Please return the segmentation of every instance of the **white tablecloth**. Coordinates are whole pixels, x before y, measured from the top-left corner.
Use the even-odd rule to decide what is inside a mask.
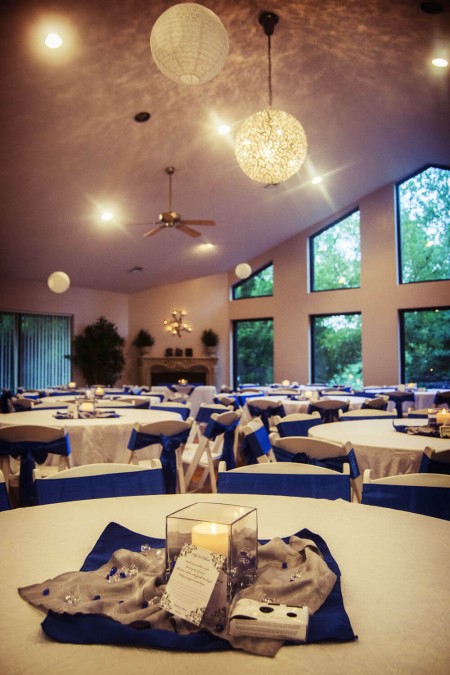
[[[445,439],[400,433],[394,429],[392,420],[364,420],[318,425],[309,430],[309,437],[342,443],[350,441],[355,451],[361,475],[366,468],[372,469],[372,478],[379,478],[384,476],[408,473],[414,473],[418,471],[425,447],[433,447],[436,451],[450,448],[450,439]],[[393,419],[396,425],[420,425],[422,421],[415,419]]]
[[[234,673],[241,675],[341,675],[420,674],[447,675],[450,656],[449,628],[450,580],[447,563],[450,558],[450,522],[377,507],[362,506],[345,502],[265,496],[221,495],[198,494],[107,499],[28,508],[0,514],[2,575],[2,592],[0,605],[1,675],[34,674],[130,675],[135,673],[206,674]],[[181,653],[126,647],[78,645],[55,643],[45,637],[40,627],[44,614],[18,597],[17,587],[47,580],[64,572],[78,569],[107,524],[112,521],[148,536],[165,537],[165,516],[196,501],[217,501],[258,507],[259,538],[291,535],[305,527],[321,535],[327,543],[340,568],[343,599],[354,630],[359,638],[356,642],[283,647],[274,659],[239,652]]]
[[[69,437],[74,466],[93,463],[110,462],[128,462],[130,454],[127,447],[133,426],[137,423],[147,423],[170,419],[180,420],[181,416],[177,413],[128,408],[118,410],[118,418],[75,419],[55,419],[56,410],[36,410],[18,413],[0,414],[0,426],[17,424],[55,426],[67,429]],[[47,463],[58,463],[58,456],[49,456]],[[147,450],[140,451],[140,458],[147,458]]]
[[[125,408],[145,403],[149,405],[156,405],[160,403],[160,398],[155,396],[145,395],[131,395],[124,395],[106,396],[103,398],[97,398],[95,402],[97,407],[102,408]],[[58,398],[57,396],[43,397],[34,403],[33,409],[40,410],[50,408],[65,408],[71,403],[75,402],[76,398],[71,396],[65,396]]]

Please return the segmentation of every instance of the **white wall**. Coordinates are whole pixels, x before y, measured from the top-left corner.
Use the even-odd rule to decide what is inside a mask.
[[[122,381],[133,383],[138,381],[137,351],[131,343],[140,328],[147,328],[156,340],[151,353],[163,357],[166,347],[193,348],[194,356],[203,354],[200,336],[204,328],[213,328],[220,336],[219,356],[220,382],[230,384],[230,341],[232,321],[240,319],[274,317],[274,380],[279,381],[286,379],[309,382],[309,321],[312,314],[362,311],[363,380],[365,385],[398,383],[399,379],[398,330],[398,310],[450,305],[450,281],[402,285],[397,284],[394,185],[387,185],[325,221],[249,261],[255,271],[272,260],[274,264],[274,296],[269,298],[230,300],[230,286],[237,281],[234,271],[152,289],[129,295],[71,287],[67,293],[59,295],[50,292],[46,283],[1,281],[0,309],[22,311],[48,312],[74,314],[74,334],[102,315],[117,325],[120,334],[127,339],[127,362]],[[307,261],[308,236],[357,207],[361,210],[361,289],[309,293]],[[163,320],[170,317],[172,309],[185,310],[193,332],[178,338],[164,332]]]

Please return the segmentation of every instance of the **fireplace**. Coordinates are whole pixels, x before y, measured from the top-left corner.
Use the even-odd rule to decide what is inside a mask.
[[[217,381],[217,365],[218,361],[217,357],[204,357],[200,358],[192,357],[166,357],[156,358],[143,356],[140,360],[140,384],[144,386],[153,386],[171,384],[177,383],[181,379],[186,379],[190,384],[197,385],[218,386]]]

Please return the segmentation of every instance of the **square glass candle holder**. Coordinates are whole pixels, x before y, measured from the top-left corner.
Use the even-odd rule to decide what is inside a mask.
[[[257,508],[220,503],[198,502],[168,515],[166,519],[166,570],[168,579],[184,544],[191,544],[226,556],[227,596],[229,601],[239,589],[251,585],[255,577],[257,568],[258,535],[257,528]]]

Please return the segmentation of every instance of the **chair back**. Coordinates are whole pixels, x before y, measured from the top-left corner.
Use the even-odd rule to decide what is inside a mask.
[[[271,422],[273,417],[276,416],[284,417],[286,413],[281,400],[277,399],[273,399],[268,400],[264,398],[249,398],[246,402],[248,412],[251,418],[260,417],[268,432],[269,431]]]
[[[361,408],[362,409],[351,410],[345,413],[339,410],[339,420],[343,422],[346,421],[353,421],[369,419],[369,420],[378,419],[392,419],[397,417],[396,412],[388,412],[387,410],[366,408],[365,409]]]
[[[329,400],[321,400],[309,404],[308,411],[309,414],[318,411],[324,423],[330,423],[339,421],[339,410],[346,413],[349,409],[349,402],[343,398],[343,401],[331,399]]]
[[[36,494],[33,479],[33,470],[37,464],[43,464],[50,453],[60,457],[59,467],[71,466],[72,463],[69,438],[64,428],[49,426],[25,425],[13,425],[0,428],[0,467],[4,474],[7,486],[11,480],[10,457],[20,459],[19,492],[19,502],[21,506],[28,506],[36,504]]]
[[[450,449],[440,451],[436,452],[433,448],[426,447],[423,454],[419,472],[423,473],[446,474],[450,475]]]
[[[434,399],[434,405],[438,406],[442,406],[447,405],[445,406],[450,407],[450,391],[438,391],[435,396]]]
[[[363,409],[370,409],[381,410],[386,411],[387,409],[389,398],[388,396],[379,395],[375,397],[365,399],[361,407]]]
[[[137,424],[132,431],[128,444],[128,448],[131,452],[129,463],[132,463],[135,452],[149,446],[158,446],[157,452],[161,461],[166,493],[173,493],[177,492],[177,477],[180,493],[185,491],[184,475],[182,466],[181,455],[188,438],[192,425],[192,418],[185,421],[167,420],[145,424]]]
[[[276,461],[269,438],[269,434],[265,426],[260,418],[256,418],[242,427],[243,439],[241,450],[245,463],[250,464],[272,462]]]
[[[157,459],[152,459],[149,468],[127,464],[113,464],[107,463],[86,465],[65,470],[45,478],[41,476],[39,468],[34,470],[35,482],[39,504],[45,504],[103,498],[157,494],[164,494],[165,490],[161,462]]]
[[[183,403],[173,402],[169,402],[160,403],[150,406],[150,410],[157,410],[177,413],[180,414],[183,420],[187,420],[190,415],[190,410],[189,406]]]
[[[362,495],[362,504],[385,507],[443,519],[450,520],[450,475],[434,474],[428,473],[406,474],[377,479],[372,479],[371,470],[369,469],[364,471]]]
[[[397,416],[397,417],[402,418],[403,416],[403,404],[409,401],[415,401],[414,392],[409,392],[402,390],[389,391],[388,395],[389,401],[393,401]]]
[[[278,495],[330,499],[343,499],[350,502],[350,478],[348,464],[342,474],[323,467],[285,462],[281,463],[259,464],[242,467],[226,472],[225,462],[219,465],[218,482],[218,493],[257,494]]]
[[[301,413],[290,414],[283,417],[277,416],[273,418],[273,423],[276,427],[280,437],[293,436],[308,436],[309,429],[323,422],[320,415],[317,411],[311,414]]]
[[[11,506],[8,491],[6,485],[5,478],[3,473],[0,469],[0,511],[10,510]]]

